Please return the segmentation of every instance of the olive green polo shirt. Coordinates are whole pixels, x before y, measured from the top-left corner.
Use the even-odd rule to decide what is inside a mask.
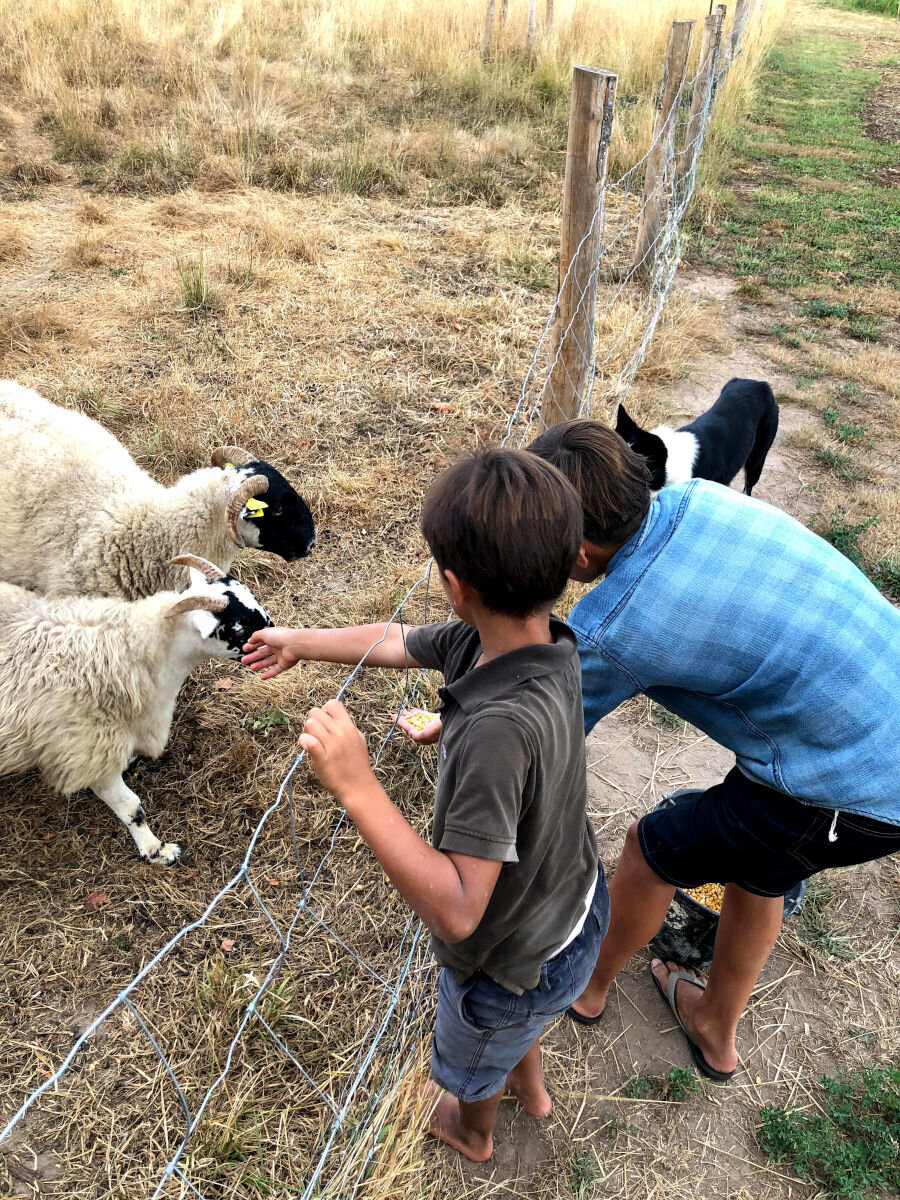
[[[475,667],[482,650],[477,630],[459,620],[411,629],[406,635],[410,654],[422,665],[443,672],[446,684],[440,689],[442,732],[438,748],[438,775],[432,843],[436,848],[504,863],[493,893],[477,929],[462,942],[448,943],[434,936],[431,943],[439,963],[452,969],[459,983],[480,969],[506,989],[518,993],[538,985],[541,965],[567,938],[584,911],[585,898],[597,873],[597,845],[586,811],[586,775],[580,671],[576,638],[563,622],[551,616],[552,644],[535,644],[515,650]]]

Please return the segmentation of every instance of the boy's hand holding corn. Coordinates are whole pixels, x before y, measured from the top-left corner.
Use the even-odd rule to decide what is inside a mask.
[[[308,715],[299,744],[307,752],[318,779],[343,807],[348,807],[347,798],[373,784],[378,786],[370,764],[368,750],[364,737],[353,722],[343,704],[336,700],[330,700],[321,708],[313,708]]]
[[[415,743],[422,745],[434,744],[439,740],[442,728],[441,718],[438,714],[419,709],[404,709],[394,716],[398,727],[404,731]]]

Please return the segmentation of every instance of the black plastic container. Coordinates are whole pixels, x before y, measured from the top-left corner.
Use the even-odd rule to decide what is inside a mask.
[[[678,888],[663,924],[651,943],[659,957],[705,973],[710,965],[717,930],[719,914]],[[806,888],[805,880],[784,897],[784,916],[790,916],[799,911]],[[700,790],[684,789],[664,796],[656,809],[673,806],[700,794]]]

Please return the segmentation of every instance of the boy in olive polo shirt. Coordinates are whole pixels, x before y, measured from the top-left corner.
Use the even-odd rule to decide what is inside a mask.
[[[585,805],[586,783],[579,665],[575,638],[550,612],[572,569],[582,538],[582,510],[573,489],[553,466],[519,451],[495,450],[461,461],[438,477],[425,498],[421,525],[458,621],[408,629],[394,623],[335,630],[268,629],[252,636],[243,661],[269,679],[304,658],[395,667],[426,666],[443,672],[439,768],[432,845],[420,838],[389,799],[372,772],[364,739],[337,700],[310,712],[301,741],[321,782],[347,811],[393,883],[433,934],[432,947],[442,966],[431,1075],[443,1090],[428,1130],[475,1162],[491,1157],[494,1116],[507,1087],[534,1117],[548,1116],[552,1105],[543,1083],[539,1038],[547,1023],[568,1009],[586,985],[608,923],[607,891]]]

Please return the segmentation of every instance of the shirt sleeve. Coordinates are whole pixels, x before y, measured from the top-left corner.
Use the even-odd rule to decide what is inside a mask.
[[[578,650],[581,668],[585,736],[589,733],[600,720],[642,690],[638,682],[628,674],[596,645],[576,628],[578,639]]]
[[[454,646],[469,629],[463,621],[438,621],[426,625],[409,628],[405,631],[406,645],[411,656],[425,668],[433,669],[443,673],[447,657]]]
[[[487,860],[515,863],[519,861],[516,846],[518,825],[527,789],[530,785],[534,755],[528,734],[516,721],[504,716],[487,715],[474,721],[467,732],[466,742],[461,751],[453,795],[447,811],[438,849],[456,852]]]

